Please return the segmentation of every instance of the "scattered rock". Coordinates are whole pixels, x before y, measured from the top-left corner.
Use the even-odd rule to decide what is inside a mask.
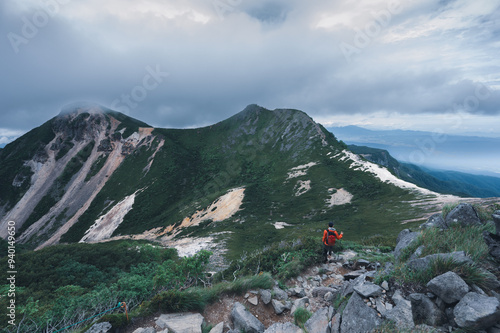
[[[478,329],[484,329],[494,325],[496,322],[500,321],[500,303],[497,298],[493,297],[484,296],[474,292],[469,292],[459,302],[454,309],[455,320],[458,325],[463,328]]]
[[[332,292],[328,292],[324,295],[323,299],[328,303],[332,303],[335,298],[335,296]]]
[[[319,309],[308,319],[304,325],[304,327],[308,333],[325,333],[329,323],[330,318],[328,318],[328,313],[329,311],[327,307],[322,307],[324,308]]]
[[[301,298],[306,296],[306,292],[305,292],[304,288],[295,287],[290,289],[291,295],[294,296]]]
[[[286,292],[279,288],[280,287],[275,286],[273,289],[274,297],[275,299],[282,300],[284,301],[288,299],[288,296]]]
[[[341,332],[368,332],[379,326],[383,321],[378,317],[376,312],[374,309],[367,307],[362,299],[357,293],[353,293],[342,314]]]
[[[267,305],[268,304],[271,302],[272,293],[268,290],[261,290],[260,293],[262,302]]]
[[[381,286],[384,290],[388,291],[389,290],[389,286],[388,282],[384,280],[381,284]]]
[[[340,313],[336,313],[333,317],[330,324],[329,325],[331,329],[331,333],[340,333],[341,318],[341,314]]]
[[[329,292],[334,293],[336,293],[336,290],[332,288],[326,287],[317,287],[312,290],[312,295],[313,297],[317,297],[324,298],[325,294]]]
[[[471,204],[465,203],[461,203],[456,207],[449,212],[446,217],[445,220],[447,226],[450,227],[451,225],[459,223],[463,227],[474,225],[480,225],[481,222],[474,208]]]
[[[420,232],[412,232],[408,229],[404,229],[406,230],[401,231],[398,237],[398,241],[394,251],[394,256],[396,260],[398,260],[403,250],[409,246],[418,236]]]
[[[261,333],[265,331],[264,325],[239,302],[236,302],[233,306],[233,308],[231,312],[231,316],[235,329],[240,331],[242,330],[248,333]]]
[[[352,271],[345,274],[344,277],[345,280],[353,280],[359,277],[364,275],[366,272],[366,270],[359,270],[355,271]]]
[[[490,254],[496,261],[500,262],[500,236],[492,233],[490,233],[487,231],[483,231],[483,238],[487,245]],[[499,229],[497,226],[497,233]]]
[[[111,331],[112,327],[112,325],[108,322],[103,322],[101,323],[97,323],[93,325],[90,329],[85,332],[87,333],[106,333]]]
[[[466,282],[455,273],[450,271],[434,278],[428,282],[427,286],[430,290],[447,304],[452,304],[458,302],[464,296],[468,293],[470,289]]]
[[[295,325],[289,322],[285,323],[275,323],[268,328],[264,333],[302,333],[302,329]]]
[[[202,315],[198,313],[174,313],[170,314],[162,314],[156,321],[156,325],[163,329],[167,328],[169,332],[178,333],[202,333],[201,326],[204,321],[204,319]]]
[[[424,224],[420,225],[420,229],[433,228],[447,229],[448,227],[446,224],[445,220],[443,218],[441,213],[438,213],[434,214],[430,217],[428,219]]]
[[[248,300],[249,303],[255,306],[258,305],[258,300],[257,296],[252,296],[254,297],[249,297]]]
[[[272,300],[272,305],[275,311],[275,313],[279,315],[280,314],[284,312],[286,308],[284,304],[280,301],[273,299]]]
[[[382,288],[379,286],[370,282],[365,282],[365,283],[361,285],[355,286],[353,288],[357,293],[366,298],[380,296],[382,293]]]
[[[309,303],[309,299],[308,297],[305,297],[295,300],[292,306],[291,311],[292,316],[298,308],[305,308],[307,303]]]
[[[223,333],[224,323],[225,322],[221,322],[219,323],[211,329],[209,333]]]
[[[411,307],[413,316],[413,320],[415,324],[426,324],[432,326],[439,326],[445,323],[445,316],[442,310],[438,308],[434,302],[427,296],[423,294],[415,293],[410,295]]]
[[[387,311],[385,317],[390,320],[394,321],[394,322],[398,328],[408,329],[412,329],[415,325],[413,319],[412,306],[410,301],[406,300],[401,297],[396,304],[396,306],[392,309],[392,304],[388,303],[386,305]]]
[[[155,329],[152,327],[148,327],[146,328],[140,328],[136,329],[133,333],[157,333]]]

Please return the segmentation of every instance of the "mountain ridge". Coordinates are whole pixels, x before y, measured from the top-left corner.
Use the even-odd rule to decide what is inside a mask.
[[[58,243],[121,238],[140,238],[170,242],[197,238],[208,244],[221,244],[235,254],[243,249],[255,249],[280,238],[313,233],[331,219],[360,236],[402,228],[401,222],[421,216],[421,208],[408,204],[418,196],[436,196],[412,185],[404,184],[388,173],[359,159],[322,126],[302,111],[287,109],[268,110],[253,104],[226,120],[197,129],[172,129],[154,128],[138,120],[100,106],[80,107],[71,112],[64,112],[10,144],[0,154],[4,186],[0,194],[0,220],[3,225],[9,220],[16,220],[19,241],[38,248]],[[232,202],[230,207],[222,206],[217,202]],[[224,216],[221,220],[207,216]]]

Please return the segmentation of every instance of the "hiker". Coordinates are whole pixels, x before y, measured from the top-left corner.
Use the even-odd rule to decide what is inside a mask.
[[[340,240],[343,236],[343,231],[339,234],[333,226],[333,222],[329,222],[329,225],[328,229],[324,230],[323,236],[322,240],[324,245],[324,250],[323,252],[325,264],[327,262],[328,256],[330,256],[333,252],[333,246],[334,246],[337,239],[338,239]]]

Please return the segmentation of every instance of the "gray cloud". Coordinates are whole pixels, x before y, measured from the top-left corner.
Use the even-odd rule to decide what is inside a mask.
[[[379,22],[381,13],[390,11],[389,1],[338,1],[230,0],[154,1],[140,2],[125,0],[96,1],[44,0],[46,2],[5,0],[0,6],[0,72],[0,127],[26,131],[56,115],[62,106],[76,100],[89,100],[111,107],[156,126],[169,127],[188,127],[205,125],[222,120],[252,103],[271,108],[291,107],[301,109],[314,116],[329,119],[345,114],[369,114],[383,111],[407,114],[462,112],[477,115],[494,115],[500,113],[500,72],[498,36],[500,30],[499,1],[442,1],[400,2],[399,10],[387,16],[388,22]],[[167,74],[160,82],[148,79],[148,67]],[[349,61],[340,47],[343,42],[357,49]],[[488,88],[488,98],[476,98],[478,86]],[[29,32],[29,23],[36,27],[28,37],[22,32]],[[13,41],[13,34],[25,38]],[[370,34],[364,44],[362,34]]]

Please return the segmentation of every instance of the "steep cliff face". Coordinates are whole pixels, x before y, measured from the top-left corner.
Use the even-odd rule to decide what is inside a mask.
[[[182,130],[153,128],[139,121],[98,106],[90,106],[71,108],[7,146],[0,153],[2,184],[0,195],[0,209],[1,227],[11,220],[16,222],[19,241],[37,247],[42,247],[60,242],[90,242],[121,238],[141,238],[159,240],[167,243],[183,237],[221,242],[233,249],[253,249],[279,239],[314,233],[328,221],[333,219],[360,237],[394,226],[398,229],[402,220],[415,217],[415,209],[397,210],[406,204],[399,198],[414,199],[416,189],[394,180],[372,165],[363,164],[327,131],[301,111],[284,109],[271,111],[252,104],[241,112],[226,120],[203,128]],[[390,202],[390,213],[380,211]]]

